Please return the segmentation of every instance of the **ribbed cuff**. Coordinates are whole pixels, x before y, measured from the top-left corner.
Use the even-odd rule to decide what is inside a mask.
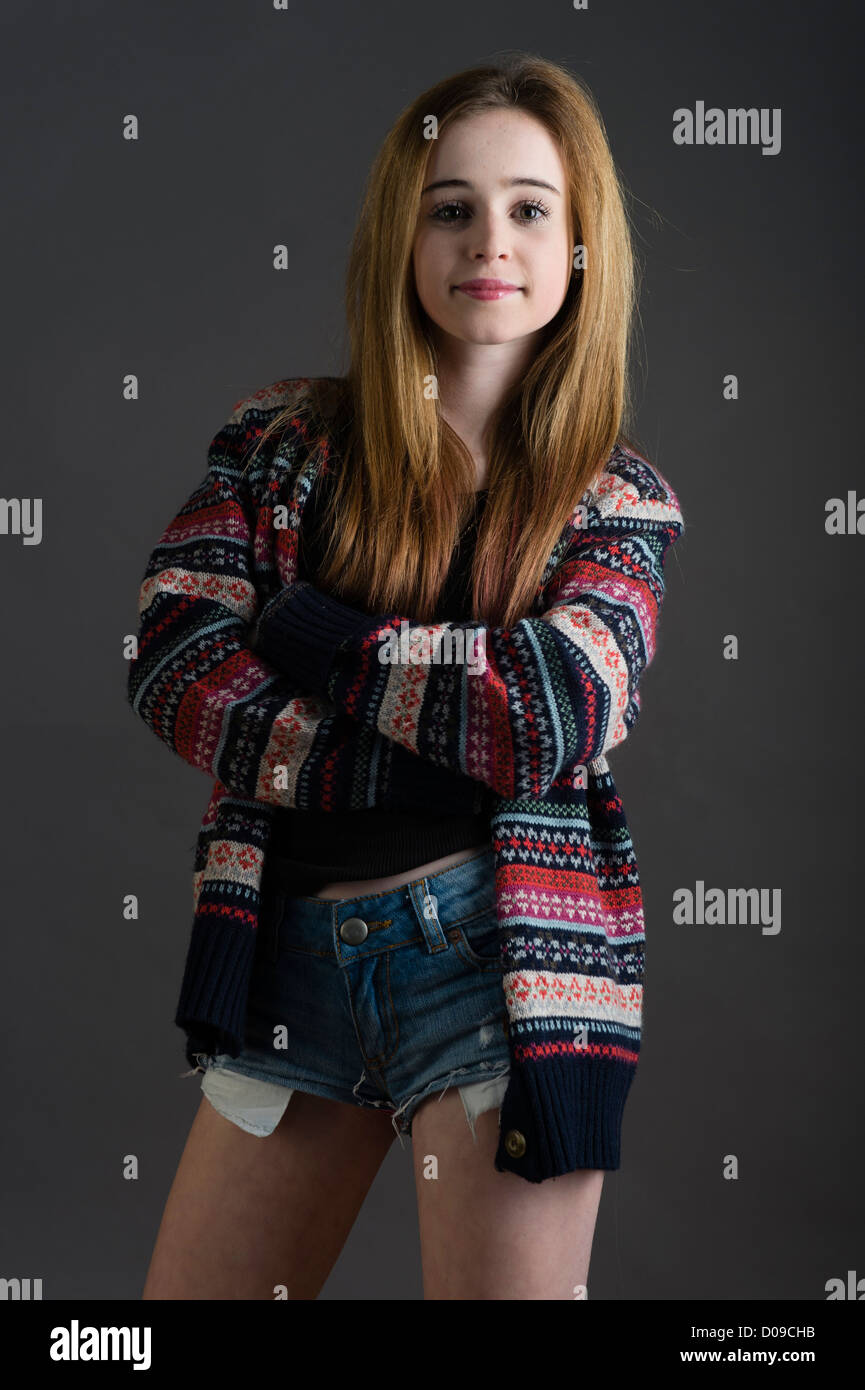
[[[247,927],[235,926],[215,918],[204,922],[197,918],[194,923],[174,1022],[187,1033],[187,1058],[193,1067],[195,1051],[220,1050],[236,1058],[244,1045],[249,983],[254,962],[255,932]],[[202,1047],[205,1040],[212,1046]]]
[[[534,1183],[579,1169],[617,1170],[620,1165],[620,1142],[624,1105],[636,1067],[612,1058],[580,1056],[571,1052],[540,1059],[512,1060],[510,1081],[501,1106],[499,1143],[494,1163],[497,1171],[510,1171]]]
[[[270,600],[260,614],[253,646],[274,667],[298,682],[303,688],[327,695],[327,682],[336,651],[342,640],[378,627],[378,620],[323,593],[307,580],[294,582]]]

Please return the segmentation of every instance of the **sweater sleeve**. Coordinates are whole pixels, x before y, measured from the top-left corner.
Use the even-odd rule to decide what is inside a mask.
[[[248,638],[261,606],[254,580],[255,544],[268,547],[272,507],[259,505],[251,482],[243,476],[243,464],[261,430],[261,411],[241,404],[209,445],[206,475],[164,531],[148,561],[139,593],[137,656],[129,662],[126,695],[133,709],[162,742],[193,766],[218,779],[232,794],[282,807],[364,809],[368,792],[355,790],[356,778],[339,775],[355,761],[360,740],[368,747],[371,734],[319,693],[309,691],[295,672],[277,670],[252,650]]]
[[[655,652],[657,623],[665,588],[664,561],[669,548],[685,528],[677,496],[657,471],[638,456],[619,451],[617,467],[605,472],[595,490],[585,525],[576,530],[544,591],[543,613],[501,628],[463,622],[420,626],[401,614],[368,615],[325,595],[305,581],[289,585],[272,599],[259,622],[256,645],[274,665],[292,671],[350,715],[421,757],[485,783],[502,797],[544,796],[562,774],[602,756],[626,738],[640,711],[639,680]]]

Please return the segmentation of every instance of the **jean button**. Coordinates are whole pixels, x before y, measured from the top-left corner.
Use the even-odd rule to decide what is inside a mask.
[[[339,929],[339,935],[346,944],[357,945],[363,942],[368,935],[368,927],[366,922],[358,917],[350,917],[343,922]]]

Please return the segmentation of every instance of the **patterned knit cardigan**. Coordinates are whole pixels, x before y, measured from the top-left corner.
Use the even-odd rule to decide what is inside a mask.
[[[666,551],[684,529],[678,499],[655,468],[621,444],[614,448],[598,483],[582,497],[546,563],[532,615],[505,629],[474,623],[439,623],[422,628],[436,649],[449,629],[470,629],[484,656],[480,671],[444,660],[380,662],[379,635],[407,624],[412,651],[419,626],[404,614],[366,615],[298,579],[298,539],[303,508],[329,449],[299,416],[267,440],[250,465],[250,452],[277,412],[300,401],[309,379],[279,382],[242,401],[209,446],[207,474],[165,530],[146,566],[139,597],[138,655],[129,665],[128,698],[137,715],[178,755],[216,779],[195,846],[191,938],[175,1021],[186,1033],[189,1065],[200,1051],[238,1056],[242,1048],[265,857],[277,808],[340,810],[418,806],[447,811],[481,783],[493,789],[491,827],[511,1067],[494,1166],[536,1183],[579,1168],[618,1169],[623,1108],[637,1063],[641,1037],[644,923],[638,870],[625,816],[604,754],[626,738],[640,711],[639,677],[654,655]]]

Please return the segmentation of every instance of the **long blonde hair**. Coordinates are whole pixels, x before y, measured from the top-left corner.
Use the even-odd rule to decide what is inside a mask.
[[[488,494],[472,562],[472,617],[493,625],[509,625],[530,612],[547,558],[584,493],[596,482],[615,443],[632,444],[621,428],[631,415],[627,360],[636,298],[635,262],[625,205],[625,192],[609,149],[603,120],[590,92],[568,70],[537,56],[521,53],[494,65],[477,66],[448,77],[421,94],[402,113],[387,135],[371,170],[350,254],[346,291],[350,362],[345,378],[325,378],[311,388],[310,405],[325,433],[320,442],[343,461],[334,471],[324,526],[325,554],[315,581],[325,590],[372,613],[398,610],[420,622],[431,622],[458,536],[474,504],[474,465],[468,450],[442,417],[426,385],[437,373],[435,348],[428,335],[414,282],[412,256],[420,200],[434,144],[423,135],[429,115],[436,116],[439,136],[457,119],[494,108],[520,108],[543,124],[557,145],[567,175],[573,241],[586,247],[584,270],[573,273],[567,294],[532,364],[496,412],[489,431]],[[294,404],[271,423],[267,435],[298,410]]]

